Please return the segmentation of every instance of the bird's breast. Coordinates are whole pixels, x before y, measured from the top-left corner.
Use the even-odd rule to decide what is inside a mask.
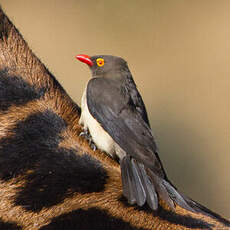
[[[107,153],[113,157],[114,157],[115,151],[115,143],[111,136],[106,132],[94,117],[90,114],[87,103],[86,96],[86,88],[85,90],[82,97],[81,105],[82,109],[81,116],[79,122],[80,124],[84,126],[84,129],[88,129],[94,142],[99,149],[106,152]]]

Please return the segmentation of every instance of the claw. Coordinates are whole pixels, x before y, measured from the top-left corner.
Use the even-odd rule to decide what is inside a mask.
[[[86,138],[89,136],[90,136],[88,129],[87,129],[83,131],[78,135],[81,136],[82,136]]]
[[[88,129],[83,131],[78,135],[84,137],[89,143],[90,148],[91,148],[94,152],[97,148],[94,142],[93,141],[93,140],[88,130]]]
[[[78,135],[81,136],[85,137],[86,136],[86,132],[84,131],[83,131]]]
[[[82,132],[78,135],[80,136],[84,136],[84,132]]]
[[[97,148],[93,141],[92,140],[90,144],[89,144],[92,150],[95,151],[96,151]]]

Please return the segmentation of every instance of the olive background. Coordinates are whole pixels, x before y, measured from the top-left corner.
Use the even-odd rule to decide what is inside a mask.
[[[63,0],[0,0],[2,7],[24,37],[30,47],[56,77],[71,97],[79,104],[82,92],[90,76],[90,72],[87,66],[75,59],[75,55],[83,53],[88,55],[103,54],[109,54],[122,57],[127,60],[131,71],[145,102],[152,128],[158,144],[159,152],[168,176],[180,191],[214,211],[230,219],[230,170],[229,166],[230,160],[230,49],[230,0],[224,0],[134,0]]]

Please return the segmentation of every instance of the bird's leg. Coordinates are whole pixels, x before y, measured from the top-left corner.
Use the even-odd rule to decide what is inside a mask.
[[[81,136],[82,136],[88,140],[88,137],[92,135],[89,134],[89,130],[88,129],[84,129],[84,131],[83,131],[78,135]]]
[[[84,131],[82,131],[79,135],[79,136],[83,136],[89,143],[90,148],[91,148],[94,152],[97,148],[94,142],[93,143],[92,135],[91,137],[90,133],[88,129],[84,129]]]

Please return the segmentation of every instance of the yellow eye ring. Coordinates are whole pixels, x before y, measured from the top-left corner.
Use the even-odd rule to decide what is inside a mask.
[[[97,65],[100,67],[104,65],[104,59],[102,58],[97,58],[96,61]]]

